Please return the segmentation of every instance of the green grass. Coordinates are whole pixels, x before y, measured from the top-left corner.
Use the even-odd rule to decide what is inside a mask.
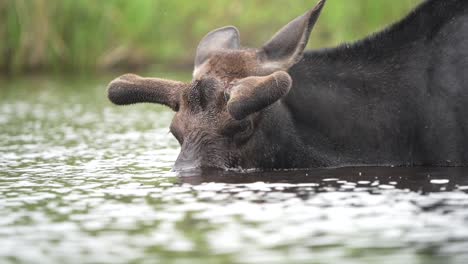
[[[171,68],[190,65],[198,42],[207,32],[215,28],[231,24],[237,26],[241,30],[243,44],[249,46],[259,46],[286,23],[314,6],[317,0],[215,0],[199,0],[195,1],[175,0],[107,0],[103,1],[89,0],[0,0],[0,67],[2,71],[17,75],[31,71],[74,72],[90,72],[117,67],[133,68],[137,66],[159,65],[164,68]],[[400,0],[396,1],[374,0],[355,0],[351,1],[329,0],[317,27],[312,36],[310,47],[315,48],[335,45],[341,42],[356,40],[399,19],[422,0]]]

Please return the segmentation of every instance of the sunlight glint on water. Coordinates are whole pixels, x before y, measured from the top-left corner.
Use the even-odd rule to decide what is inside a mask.
[[[173,114],[159,106],[143,105],[118,108],[106,103],[104,81],[62,81],[33,80],[9,83],[0,92],[0,262],[40,263],[125,263],[131,261],[146,263],[162,262],[191,263],[466,263],[468,259],[468,170],[411,171],[386,169],[316,170],[245,174],[241,175],[225,172],[179,177],[169,169],[178,155],[178,144],[167,131]]]

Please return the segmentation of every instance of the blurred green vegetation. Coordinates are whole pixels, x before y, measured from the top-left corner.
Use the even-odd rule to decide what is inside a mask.
[[[316,4],[317,0],[199,0],[195,1],[177,0],[108,0],[104,1],[88,0],[0,0],[0,68],[3,73],[20,74],[33,71],[60,72],[91,72],[116,68],[134,69],[136,67],[154,65],[166,68],[188,68],[191,64],[198,41],[208,32],[215,28],[231,24],[240,28],[243,46],[259,46],[273,35],[281,26],[310,9]],[[382,28],[399,19],[418,4],[421,0],[400,0],[396,1],[378,0],[329,0],[316,29],[312,36],[310,47],[314,48],[335,45],[345,41],[353,41]]]

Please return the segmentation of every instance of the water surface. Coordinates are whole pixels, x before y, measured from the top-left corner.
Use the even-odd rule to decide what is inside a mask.
[[[0,83],[0,263],[341,263],[468,263],[468,169],[454,168],[429,169],[365,168],[238,173],[213,171],[193,172],[176,175],[170,169],[179,151],[177,142],[169,133],[168,127],[173,113],[157,105],[142,105],[119,108],[107,102],[105,96],[105,80],[54,79],[36,78]]]

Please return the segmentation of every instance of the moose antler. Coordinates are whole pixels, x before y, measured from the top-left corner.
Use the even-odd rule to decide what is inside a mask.
[[[179,105],[179,99],[180,91],[190,84],[169,80],[154,78],[145,78],[132,74],[126,74],[110,82],[108,89],[108,97],[110,101],[117,105],[126,105],[140,103],[153,103],[162,104],[168,106],[175,111],[178,111]]]
[[[230,93],[230,99],[227,106],[229,112],[234,119],[241,120],[253,113],[257,112],[274,103],[280,99],[288,93],[292,85],[292,79],[288,73],[284,71],[278,71],[270,75],[259,77],[250,77],[242,79],[235,84]]]

